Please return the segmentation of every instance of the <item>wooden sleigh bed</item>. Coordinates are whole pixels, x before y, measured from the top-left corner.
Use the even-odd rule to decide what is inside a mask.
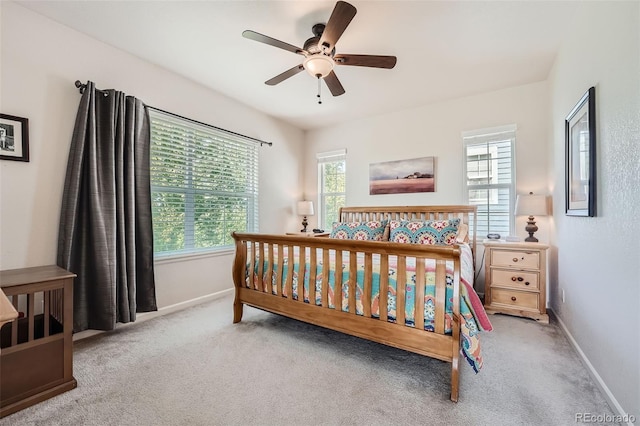
[[[240,233],[234,233],[236,252],[233,268],[233,277],[235,286],[234,323],[241,321],[245,304],[253,307],[451,363],[451,400],[457,403],[459,390],[459,365],[461,338],[460,292],[461,286],[461,247],[457,244],[444,246],[438,245],[404,244],[392,242],[345,240],[330,238]],[[339,222],[356,222],[380,220],[440,220],[458,218],[472,229],[476,229],[476,206],[455,206],[373,207],[341,208]],[[415,303],[414,324],[423,324],[425,320],[425,285],[427,281],[435,284],[435,298],[432,330],[407,325],[405,318],[406,303]],[[386,308],[390,291],[390,273],[394,277],[395,319],[384,308],[372,315],[372,304]],[[409,262],[415,266],[415,287],[411,288],[396,284],[406,282]],[[374,259],[380,272],[374,286],[379,292],[375,301],[372,300],[374,273],[372,267]],[[308,276],[309,283],[317,283],[303,289],[303,297],[297,297],[295,290],[296,283],[303,283]],[[476,240],[475,235],[468,235],[467,239],[474,259]],[[451,302],[450,312],[445,315],[445,300],[448,295]],[[334,267],[332,273],[323,273],[322,264]],[[433,274],[425,273],[425,264],[434,265]],[[293,268],[295,255],[306,259]],[[363,302],[356,305],[356,291]],[[390,267],[390,263],[395,265],[392,273]],[[447,296],[447,279],[450,283]],[[352,277],[359,277],[358,284]],[[415,291],[415,297],[408,295]]]

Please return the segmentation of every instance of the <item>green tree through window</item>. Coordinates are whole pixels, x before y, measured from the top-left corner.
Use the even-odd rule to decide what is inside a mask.
[[[239,136],[232,136],[216,129],[167,114],[151,110],[150,114],[151,122],[151,180],[154,250],[156,256],[162,256],[205,251],[230,247],[234,243],[230,235],[232,231],[247,232],[257,231],[258,189],[258,145]]]
[[[346,152],[342,150],[317,155],[318,163],[319,203],[320,207],[319,211],[319,222],[325,230],[330,230],[333,223],[339,220],[338,215],[339,208],[346,206]]]

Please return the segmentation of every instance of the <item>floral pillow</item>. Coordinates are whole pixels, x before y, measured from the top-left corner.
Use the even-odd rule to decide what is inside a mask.
[[[382,241],[383,239],[384,230],[387,224],[386,220],[382,221],[354,222],[334,222],[330,236],[331,238],[342,239],[378,241]]]
[[[412,221],[404,220],[398,221],[394,220],[390,221],[390,241],[398,243],[409,243],[433,245],[454,245],[456,241],[460,219],[456,219],[425,221]]]

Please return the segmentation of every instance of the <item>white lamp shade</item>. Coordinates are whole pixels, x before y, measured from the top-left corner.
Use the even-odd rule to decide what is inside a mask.
[[[330,57],[323,54],[319,53],[307,57],[303,62],[303,66],[311,76],[315,77],[318,75],[323,78],[327,76],[333,69],[335,65],[334,60]]]
[[[540,195],[528,194],[526,195],[518,195],[516,202],[515,209],[515,215],[536,216],[547,216],[547,201],[545,195]]]
[[[297,204],[297,214],[301,216],[313,216],[314,214],[314,209],[313,202],[311,201],[298,201]]]

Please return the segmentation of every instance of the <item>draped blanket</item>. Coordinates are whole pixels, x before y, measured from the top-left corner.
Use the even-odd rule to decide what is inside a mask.
[[[460,312],[461,316],[461,352],[476,373],[482,366],[482,357],[478,335],[479,331],[491,331],[492,327],[479,298],[473,288],[473,263],[471,249],[467,244],[461,244]],[[288,296],[285,281],[289,271],[293,270],[292,284],[293,299],[300,299],[300,257],[298,247],[294,247],[293,265],[289,265],[287,249],[285,246],[283,256],[282,274],[271,274],[271,292],[277,294],[279,288],[284,296]],[[422,327],[428,331],[435,331],[435,310],[436,302],[435,289],[436,263],[434,259],[425,259],[425,283],[424,323]],[[315,284],[315,304],[321,306],[322,283],[324,274],[328,274],[329,307],[335,309],[334,301],[335,281],[335,251],[330,251],[330,260],[328,265],[323,264],[320,250],[318,248]],[[399,284],[405,287],[405,326],[415,327],[415,304],[416,258],[406,257],[406,281]],[[396,308],[397,274],[397,256],[389,256],[389,270],[387,306],[382,308],[387,310],[388,321],[396,323],[397,313]],[[372,259],[372,279],[371,316],[378,319],[380,315],[380,256],[373,254]],[[453,262],[447,262],[446,269],[445,333],[451,335],[453,303]],[[363,303],[364,253],[358,253],[357,258],[356,289],[356,315],[364,315]],[[349,252],[343,251],[342,266],[342,311],[349,312]],[[304,271],[302,296],[309,304],[310,255],[307,251]],[[252,269],[249,261],[247,272],[252,270],[257,282],[259,265],[257,260]],[[265,251],[263,267],[261,273],[263,280],[266,280],[267,255]],[[277,246],[274,258],[277,264]],[[281,265],[275,265],[275,269],[279,270]],[[282,275],[280,283],[277,275]]]

